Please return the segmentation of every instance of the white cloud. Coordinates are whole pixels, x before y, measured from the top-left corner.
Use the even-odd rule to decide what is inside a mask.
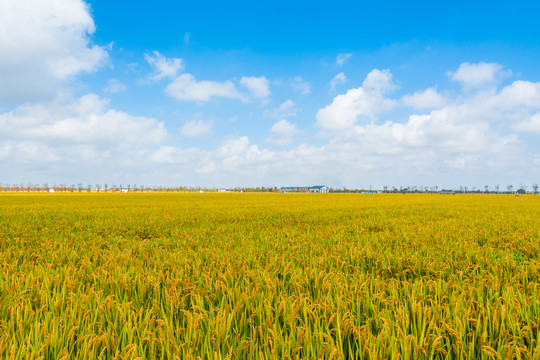
[[[411,114],[405,124],[389,121],[379,126],[373,124],[355,129],[361,132],[377,129],[383,129],[401,143],[410,146],[417,146],[450,153],[478,153],[486,152],[498,145],[505,146],[518,144],[518,139],[510,132],[500,133],[494,129],[503,125],[516,128],[525,129],[524,124],[533,124],[535,120],[534,115],[525,123],[522,120],[524,116],[540,108],[540,83],[517,81],[496,92],[486,92],[467,97],[459,97],[426,115]],[[392,141],[383,141],[379,139],[386,147]],[[417,93],[403,98],[413,98]]]
[[[189,121],[184,124],[181,130],[181,135],[185,137],[193,138],[197,138],[206,135],[210,132],[211,128],[211,122],[206,122],[202,120],[195,119],[190,121]]]
[[[279,107],[274,109],[265,109],[264,114],[265,117],[280,119],[285,118],[292,117],[296,116],[298,110],[295,104],[292,100],[288,99],[279,105]]]
[[[147,152],[155,146],[166,140],[167,132],[163,123],[151,118],[133,116],[125,112],[109,109],[107,102],[96,95],[90,94],[77,99],[60,96],[50,103],[22,105],[9,112],[0,115],[0,127],[4,130],[0,135],[0,142],[3,146],[0,152],[0,168],[11,169],[10,174],[4,174],[9,179],[23,179],[27,181],[52,181],[65,182],[70,179],[77,182],[89,180],[112,181],[116,178],[127,177],[139,177],[143,168],[140,163]],[[129,168],[138,168],[131,173]]]
[[[154,71],[154,73],[150,78],[155,81],[158,81],[164,78],[168,78],[172,79],[176,77],[179,72],[184,69],[184,65],[182,59],[178,58],[168,58],[164,56],[157,51],[153,51],[152,55],[149,54],[145,54],[145,60],[150,64]]]
[[[289,99],[284,102],[278,107],[278,112],[281,118],[282,117],[289,117],[296,116],[297,111],[295,103],[291,100]]]
[[[179,100],[192,101],[207,102],[213,97],[222,97],[234,99],[238,99],[244,102],[248,101],[250,97],[260,99],[266,102],[271,93],[269,87],[269,80],[265,77],[242,77],[238,82],[249,91],[249,95],[246,93],[240,93],[232,81],[219,82],[208,80],[197,81],[192,74],[186,73],[179,76],[168,85],[165,90],[166,94]]]
[[[515,81],[511,84],[503,88],[496,96],[492,96],[489,105],[503,109],[509,109],[517,107],[522,107],[534,109],[540,109],[540,82],[533,82],[518,80],[520,81]]]
[[[173,82],[168,85],[165,90],[166,94],[179,100],[192,101],[207,102],[213,97],[222,97],[236,99],[242,99],[241,95],[238,91],[233,83],[229,81],[223,82],[210,81],[206,80],[198,81],[190,73],[185,73],[176,78]]]
[[[336,96],[331,104],[319,110],[316,116],[317,120],[317,126],[326,130],[344,130],[349,129],[355,125],[359,117],[363,117],[373,121],[378,113],[391,109],[395,105],[395,101],[385,97],[384,94],[396,88],[392,81],[392,74],[387,70],[382,70],[374,69],[367,75],[362,87],[350,89],[344,94]]]
[[[4,131],[2,138],[6,141],[20,141],[33,142],[43,145],[49,145],[61,152],[59,148],[61,144],[89,145],[97,147],[106,144],[113,147],[126,145],[155,144],[165,140],[166,132],[163,123],[151,118],[132,116],[124,112],[111,109],[107,109],[108,101],[100,98],[96,95],[90,94],[74,100],[69,97],[59,97],[51,103],[22,105],[10,112],[0,115],[0,125]]]
[[[381,124],[358,125],[349,131],[337,135],[321,146],[302,144],[287,150],[270,150],[251,143],[247,135],[226,140],[222,145],[214,150],[206,151],[191,149],[167,148],[161,151],[161,162],[172,164],[185,181],[198,182],[211,179],[211,183],[220,186],[257,185],[288,185],[321,183],[336,186],[347,184],[358,186],[370,184],[375,186],[408,184],[421,185],[466,185],[494,181],[511,181],[512,174],[529,167],[534,158],[526,159],[522,157],[523,151],[520,141],[513,136],[500,136],[480,122],[468,126],[467,121],[459,122],[461,113],[437,110],[428,115],[414,115],[404,124],[389,122]],[[290,143],[286,136],[297,129],[290,123],[281,121],[273,125],[276,134],[283,134],[285,138],[271,137],[266,141],[283,145]],[[457,120],[458,126],[453,128]]]
[[[348,90],[346,94],[337,96],[331,104],[317,113],[317,124],[320,128],[333,131],[329,133],[330,141],[320,148],[322,153],[321,166],[327,171],[343,169],[342,178],[352,176],[353,170],[369,173],[372,181],[378,176],[389,179],[398,179],[402,185],[405,178],[417,182],[421,179],[428,183],[443,184],[500,181],[515,181],[514,174],[520,174],[530,181],[540,175],[540,169],[533,170],[533,159],[537,159],[538,155],[527,153],[527,144],[515,134],[512,129],[530,135],[540,134],[540,82],[517,81],[498,90],[485,91],[465,96],[459,95],[447,100],[433,89],[403,96],[402,103],[418,108],[438,108],[426,114],[410,114],[407,122],[387,121],[381,124],[373,123],[357,123],[358,117],[376,113],[370,96],[380,96],[381,92],[390,91],[394,86],[389,75],[384,76],[379,72],[365,81],[362,88]],[[325,158],[335,158],[342,165],[325,167]],[[386,98],[390,106],[394,100]]]
[[[247,152],[250,142],[247,136],[240,136],[242,137],[226,140],[218,150],[217,148],[217,155],[221,157],[235,156]]]
[[[353,138],[362,139],[365,145],[370,144],[372,152],[383,154],[392,154],[402,156],[419,149],[429,149],[444,153],[460,154],[465,153],[474,153],[483,150],[496,140],[495,134],[490,131],[489,127],[485,122],[472,119],[469,108],[447,108],[440,110],[436,110],[427,115],[410,115],[407,123],[401,123],[388,121],[381,125],[369,124],[362,126],[356,126],[345,139],[350,142]]]
[[[343,72],[339,72],[330,82],[330,86],[332,91],[334,91],[337,85],[345,83],[348,80]]]
[[[336,64],[339,66],[341,66],[348,60],[352,57],[352,54],[348,53],[341,53],[337,55],[336,60]]]
[[[122,92],[127,90],[127,86],[116,79],[110,79],[107,84],[107,86],[103,89],[105,92],[112,93],[117,93]]]
[[[278,145],[287,145],[292,143],[293,137],[298,131],[296,126],[285,119],[283,119],[275,123],[274,123],[270,130],[271,134],[267,139],[267,143],[268,142]]]
[[[292,80],[291,85],[294,90],[298,92],[302,95],[307,95],[311,93],[311,88],[310,84],[301,77],[297,76]]]
[[[363,83],[363,88],[369,91],[378,92],[383,94],[389,92],[398,88],[396,84],[393,82],[392,77],[393,77],[389,69],[380,70],[378,69],[373,69],[366,77]]]
[[[536,113],[528,119],[515,125],[515,129],[520,132],[530,134],[535,134],[539,135],[540,133],[540,113]]]
[[[466,90],[487,85],[493,85],[503,78],[511,75],[511,71],[503,71],[504,67],[502,65],[495,63],[487,63],[483,62],[475,63],[470,63],[466,62],[461,64],[457,71],[449,74],[452,80],[460,82]]]
[[[250,174],[255,171],[262,175],[267,173],[268,166],[267,162],[274,159],[276,155],[275,153],[266,149],[261,149],[256,145],[252,145],[247,136],[242,136],[238,138],[225,141],[223,145],[211,154],[215,162],[219,165],[218,169],[230,174],[237,174],[234,176],[242,176],[246,174]]]
[[[318,126],[323,129],[336,130],[349,129],[354,126],[359,116],[364,115],[372,116],[374,112],[373,112],[369,96],[366,93],[363,88],[354,89],[348,90],[346,94],[336,96],[331,104],[322,109],[319,110],[316,116]]]
[[[269,87],[269,82],[267,78],[263,76],[259,77],[247,77],[245,76],[240,79],[240,84],[248,89],[251,93],[253,97],[263,99],[268,98],[271,94]]]
[[[89,37],[95,30],[95,26],[86,3],[80,0],[57,0],[53,1],[41,0],[30,1],[10,0],[1,0],[0,5],[0,59],[0,102],[15,103],[50,97],[54,95],[64,81],[79,73],[95,71],[107,59],[108,55],[104,47],[91,44]]]
[[[412,107],[416,109],[433,109],[443,107],[446,103],[446,99],[434,88],[429,88],[421,92],[417,92],[403,96],[401,100],[403,104]]]

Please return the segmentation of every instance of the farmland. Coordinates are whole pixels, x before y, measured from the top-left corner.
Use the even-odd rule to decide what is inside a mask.
[[[177,358],[181,359],[312,358],[421,359],[540,358],[540,196],[483,195],[364,194],[98,194],[0,194],[0,357],[14,359]]]

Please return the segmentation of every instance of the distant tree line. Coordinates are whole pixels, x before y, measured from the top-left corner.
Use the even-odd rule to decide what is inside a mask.
[[[274,192],[280,192],[281,188],[276,186],[220,188],[219,187],[179,186],[149,186],[133,184],[124,185],[122,184],[89,184],[83,185],[82,183],[69,185],[65,184],[22,184],[0,184],[0,192],[88,192],[128,193],[135,192],[140,193],[163,192],[190,192],[194,193],[217,192],[236,192],[240,193],[249,192],[267,193]],[[426,193],[481,194],[539,194],[539,187],[536,182],[529,187],[521,183],[516,189],[511,183],[504,188],[502,188],[498,185],[491,187],[487,185],[480,187],[459,186],[452,189],[441,189],[437,186],[409,186],[405,187],[389,186],[385,186],[381,189],[365,188],[330,187],[329,192],[332,193]]]
[[[83,185],[82,183],[69,185],[65,184],[58,184],[49,185],[48,183],[42,184],[0,184],[0,192],[110,192],[108,193],[120,192],[200,192],[280,192],[280,187],[242,187],[226,188],[191,186],[166,186],[127,184],[129,185],[117,184],[91,184]]]

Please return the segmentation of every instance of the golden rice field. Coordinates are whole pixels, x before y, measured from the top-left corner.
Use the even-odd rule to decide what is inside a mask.
[[[0,195],[0,357],[10,359],[426,359],[540,359],[540,196],[483,195],[237,194],[58,194]]]

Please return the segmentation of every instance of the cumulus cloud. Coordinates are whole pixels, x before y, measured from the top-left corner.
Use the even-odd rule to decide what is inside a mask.
[[[398,88],[396,84],[392,80],[393,77],[389,69],[380,70],[378,69],[373,69],[366,77],[363,83],[363,88],[369,91],[378,92],[383,94],[389,92]]]
[[[292,100],[289,99],[279,105],[278,109],[278,113],[280,117],[289,117],[296,116],[297,111],[298,111],[295,104]]]
[[[488,115],[481,117],[480,112],[474,103],[466,103],[456,106],[451,106],[422,115],[412,114],[406,123],[390,121],[380,124],[357,125],[332,143],[353,149],[362,159],[373,163],[377,158],[383,164],[397,170],[395,176],[402,178],[407,175],[399,172],[408,171],[415,174],[412,178],[422,177],[431,181],[468,181],[459,178],[460,174],[452,172],[455,167],[463,169],[462,177],[470,176],[478,181],[489,181],[488,173],[494,176],[499,172],[498,179],[505,178],[500,172],[504,169],[527,166],[519,154],[524,154],[523,145],[515,135],[498,133],[491,125],[492,121]],[[371,163],[373,167],[383,170],[378,164]]]
[[[296,126],[285,119],[283,119],[275,123],[274,123],[270,130],[271,135],[267,138],[267,142],[272,143],[278,145],[287,145],[293,142],[293,137],[298,131]]]
[[[343,72],[340,73],[338,73],[330,82],[330,87],[332,91],[334,91],[337,85],[345,83],[348,80]]]
[[[301,77],[300,76],[296,76],[292,81],[291,83],[291,87],[296,91],[302,95],[307,95],[311,93],[311,88],[310,84]]]
[[[248,89],[253,97],[263,99],[268,98],[271,94],[269,87],[269,82],[267,78],[263,76],[259,77],[247,77],[245,76],[240,79],[240,84]]]
[[[45,98],[53,96],[64,81],[79,73],[95,71],[107,59],[108,54],[104,47],[92,44],[89,37],[96,29],[87,4],[80,0],[58,0],[54,1],[36,0],[31,2],[15,0],[2,0],[0,4],[0,51],[0,80],[0,102],[15,103]]]
[[[529,118],[524,121],[517,123],[514,128],[518,131],[523,133],[540,135],[540,113],[536,113]]]
[[[137,117],[124,112],[108,108],[108,101],[91,94],[77,99],[61,96],[48,103],[22,105],[9,112],[0,115],[0,127],[4,130],[0,136],[0,142],[3,146],[0,162],[0,167],[12,169],[10,174],[6,174],[6,180],[14,177],[31,181],[64,181],[68,178],[80,181],[87,179],[113,179],[119,171],[124,173],[131,166],[137,167],[142,154],[165,140],[168,135],[163,123],[153,118]]]
[[[490,181],[513,181],[509,174],[526,173],[530,181],[536,176],[540,176],[540,170],[531,171],[533,159],[538,159],[537,155],[527,153],[527,144],[514,131],[531,135],[540,134],[540,82],[516,81],[499,89],[445,98],[432,88],[402,97],[401,103],[418,109],[435,109],[425,114],[410,114],[407,121],[389,120],[382,123],[373,122],[359,123],[358,117],[369,117],[398,103],[394,99],[382,96],[395,88],[390,72],[378,71],[367,76],[361,88],[351,89],[345,94],[336,96],[330,105],[318,111],[316,125],[325,130],[332,130],[329,143],[319,148],[322,156],[333,157],[343,162],[343,169],[355,168],[359,171],[366,171],[373,175],[385,173],[388,178],[411,179],[421,177],[429,182]],[[354,158],[361,159],[363,165],[355,164]],[[393,175],[386,169],[392,169]]]
[[[505,71],[502,65],[495,63],[485,63],[487,62],[471,63],[466,62],[461,64],[457,71],[449,74],[452,80],[460,82],[466,90],[473,88],[480,87],[488,85],[492,85],[498,82],[502,79],[511,75],[511,70]]]
[[[416,109],[433,109],[443,107],[446,103],[446,99],[434,88],[429,88],[421,92],[417,92],[403,96],[401,100],[404,105],[412,107]]]
[[[75,99],[64,95],[59,96],[52,102],[22,105],[9,112],[0,114],[0,127],[4,130],[0,135],[0,167],[12,171],[4,177],[9,181],[21,181],[15,179],[23,179],[27,181],[55,181],[64,182],[69,180],[78,181],[113,181],[114,179],[141,178],[148,155],[157,146],[167,140],[167,132],[163,123],[153,118],[134,116],[125,112],[108,108],[108,101],[92,94]]]
[[[260,149],[258,145],[252,144],[247,136],[240,137],[231,139],[224,142],[222,146],[211,155],[215,160],[219,167],[224,173],[244,175],[249,174],[253,171],[257,171],[262,175],[268,172],[268,161],[274,160],[276,153],[266,149]]]
[[[337,55],[336,60],[336,64],[339,66],[341,66],[348,60],[352,57],[352,54],[348,53],[341,53]]]
[[[265,117],[280,119],[284,118],[293,117],[297,115],[298,110],[295,103],[289,99],[281,103],[277,108],[269,109],[265,109],[264,114]]]
[[[188,101],[208,102],[213,97],[222,97],[234,99],[242,99],[242,97],[235,86],[231,81],[219,82],[206,80],[198,81],[192,74],[186,73],[181,75],[168,85],[165,90],[166,94],[179,100]]]
[[[69,97],[61,96],[51,103],[22,105],[10,112],[0,115],[0,125],[4,130],[2,140],[7,141],[22,140],[57,147],[62,144],[91,145],[97,148],[101,145],[107,144],[114,147],[129,144],[137,145],[142,144],[155,144],[164,140],[166,136],[166,131],[163,123],[152,118],[140,117],[135,117],[127,113],[107,108],[108,101],[100,98],[96,95],[90,94],[74,100]]]
[[[195,119],[185,123],[181,129],[181,135],[185,137],[192,138],[197,138],[206,135],[210,132],[211,128],[211,123],[203,121],[204,120]]]
[[[393,100],[386,97],[384,95],[397,87],[392,81],[392,75],[389,70],[382,70],[374,69],[366,76],[362,87],[350,89],[344,94],[336,96],[331,104],[319,110],[316,116],[317,122],[317,126],[326,130],[344,130],[349,129],[354,126],[360,117],[373,121],[378,113],[391,109],[397,103]]]
[[[150,77],[151,80],[158,81],[164,78],[168,78],[172,79],[176,77],[179,72],[184,69],[184,65],[182,59],[178,58],[168,58],[164,56],[157,51],[153,51],[153,54],[145,54],[145,59],[148,63],[153,69],[154,73]]]
[[[239,84],[248,90],[245,92],[240,92],[232,81],[227,81],[221,82],[209,80],[197,80],[192,74],[186,73],[175,78],[165,89],[166,94],[179,100],[190,101],[207,102],[213,97],[221,97],[240,100],[246,102],[251,98],[259,99],[266,103],[271,93],[268,80],[265,76],[257,77],[250,77],[244,76],[239,80]]]
[[[540,108],[539,98],[540,100],[540,82],[534,82],[518,80],[505,87],[497,94],[488,98],[491,102],[487,105],[501,108],[502,109],[511,109],[517,107],[522,107],[534,109]]]

